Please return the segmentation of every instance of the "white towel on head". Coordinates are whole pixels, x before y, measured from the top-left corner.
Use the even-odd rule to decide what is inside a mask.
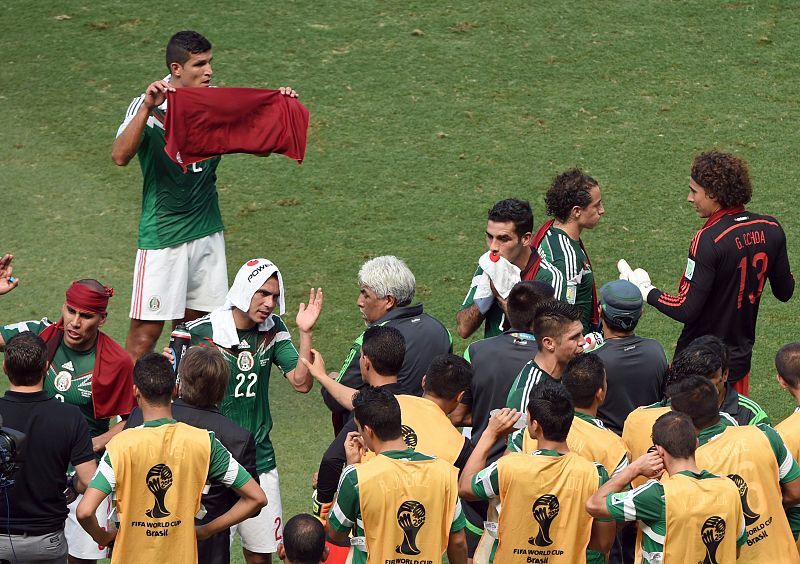
[[[272,275],[277,275],[279,286],[278,310],[279,314],[283,314],[285,310],[284,286],[281,274],[276,265],[267,259],[260,258],[250,260],[240,268],[228,293],[224,305],[212,312],[210,316],[213,333],[213,341],[218,345],[228,348],[238,345],[239,341],[232,310],[236,308],[245,312],[249,310],[253,295]],[[266,331],[273,327],[275,322],[272,314],[257,328],[261,331]]]
[[[490,252],[487,252],[479,258],[479,265],[490,279],[496,291],[503,299],[507,298],[513,286],[521,280],[520,276],[521,272],[519,268],[501,256],[497,262],[493,262],[490,257]]]

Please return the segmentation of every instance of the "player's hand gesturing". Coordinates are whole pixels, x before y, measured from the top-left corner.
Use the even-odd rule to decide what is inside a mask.
[[[175,91],[175,89],[170,83],[165,80],[159,80],[150,84],[145,91],[144,105],[149,109],[152,109],[162,104],[166,99],[166,93],[169,91]]]
[[[11,262],[14,256],[10,254],[6,254],[0,257],[0,295],[6,294],[15,288],[18,284],[18,280],[12,277],[13,267],[12,269]]]
[[[296,323],[300,332],[311,332],[321,312],[323,303],[323,295],[322,288],[315,289],[311,288],[309,296],[308,305],[301,303],[296,318]]]

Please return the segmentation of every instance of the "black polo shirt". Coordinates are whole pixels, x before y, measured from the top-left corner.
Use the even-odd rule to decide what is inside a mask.
[[[64,492],[69,464],[78,465],[95,459],[88,426],[85,419],[77,407],[56,400],[43,391],[28,393],[7,391],[0,401],[0,414],[3,419],[3,425],[26,434],[26,445],[18,455],[17,459],[20,467],[15,476],[16,483],[6,491],[8,505],[0,502],[0,528],[4,534],[17,534],[41,535],[62,530],[68,513]]]

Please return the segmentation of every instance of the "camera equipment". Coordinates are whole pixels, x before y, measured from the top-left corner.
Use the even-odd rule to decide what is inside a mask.
[[[20,465],[17,462],[18,456],[24,445],[26,437],[22,432],[2,426],[2,418],[0,415],[0,489],[11,488],[15,482],[14,477]]]

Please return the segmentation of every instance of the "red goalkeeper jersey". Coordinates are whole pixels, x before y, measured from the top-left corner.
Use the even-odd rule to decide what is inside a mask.
[[[708,334],[719,336],[730,349],[730,382],[736,382],[749,373],[760,299],[768,279],[775,298],[785,302],[792,297],[795,284],[790,268],[784,231],[779,223],[772,217],[755,214],[738,207],[721,210],[712,215],[694,237],[690,246],[687,265],[680,282],[678,294],[672,295],[656,290],[650,291],[647,302],[673,319],[685,323],[677,345],[676,354],[696,338]]]

